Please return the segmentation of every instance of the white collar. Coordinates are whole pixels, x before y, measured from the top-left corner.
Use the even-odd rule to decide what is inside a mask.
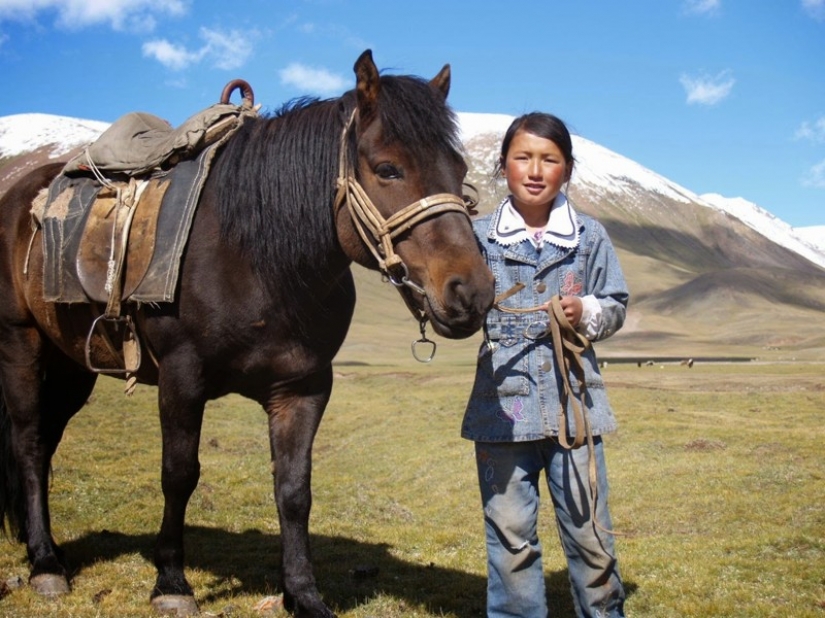
[[[551,208],[547,224],[542,235],[535,239],[528,231],[527,227],[522,217],[514,207],[509,196],[500,204],[494,219],[494,238],[500,245],[509,246],[525,241],[531,242],[535,247],[540,248],[544,242],[549,242],[559,247],[571,249],[577,247],[579,243],[579,227],[575,211],[565,196],[560,193],[556,198]]]

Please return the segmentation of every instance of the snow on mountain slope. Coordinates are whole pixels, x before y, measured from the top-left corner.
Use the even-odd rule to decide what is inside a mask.
[[[34,150],[42,146],[54,145],[51,156],[57,158],[76,147],[89,143],[95,139],[108,127],[109,123],[68,117],[35,113],[0,117],[0,157],[8,157]]]
[[[728,213],[737,218],[753,229],[780,245],[790,249],[814,263],[825,268],[825,245],[820,238],[820,246],[808,241],[805,234],[779,219],[774,215],[753,203],[741,198],[727,198],[717,194],[709,193],[699,197],[710,206]]]
[[[823,252],[825,252],[825,225],[819,226],[811,226],[800,228],[793,228],[799,238]]]
[[[663,177],[633,161],[584,138],[573,135],[574,154],[577,161],[574,181],[578,181],[601,194],[638,192],[640,188],[683,203],[694,203],[728,213],[777,244],[797,253],[813,263],[825,268],[825,226],[815,226],[808,228],[794,228],[758,206],[741,198],[726,198],[717,194],[707,194],[700,196]],[[514,117],[500,114],[458,113],[463,142],[488,133],[496,135],[498,143]],[[490,153],[490,158],[498,155],[498,150]]]
[[[580,136],[573,136],[577,165],[576,178],[592,190],[603,193],[650,191],[682,203],[696,203],[728,213],[776,243],[801,255],[812,262],[825,268],[825,225],[806,228],[794,228],[758,206],[741,198],[726,198],[717,194],[707,194],[699,196],[633,161]],[[110,124],[105,122],[36,113],[0,117],[0,157],[11,157],[44,146],[53,146],[49,156],[57,158],[76,147],[94,141]],[[458,117],[462,141],[466,143],[479,136],[489,135],[495,138],[487,143],[485,158],[492,160],[496,155],[501,138],[514,117],[509,115],[459,112]]]

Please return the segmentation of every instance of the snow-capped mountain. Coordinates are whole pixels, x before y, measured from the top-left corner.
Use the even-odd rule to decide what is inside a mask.
[[[734,349],[758,357],[762,350],[792,348],[814,358],[825,358],[825,226],[796,229],[756,205],[737,198],[727,198],[714,194],[698,195],[631,160],[586,139],[574,135],[574,152],[577,162],[568,192],[578,211],[596,216],[606,227],[617,250],[632,295],[626,322],[620,333],[599,344],[613,355],[646,354],[728,354]],[[25,172],[50,161],[67,159],[109,127],[103,122],[37,114],[0,117],[0,195]],[[513,119],[512,115],[459,113],[458,117],[468,166],[468,180],[479,192],[479,213],[489,212],[506,193],[506,185],[490,179],[503,134]]]
[[[796,235],[805,242],[823,252],[825,252],[825,225],[820,225],[818,226],[809,226],[801,228],[793,228]]]
[[[741,198],[727,198],[717,194],[712,193],[700,195],[701,199],[711,206],[727,212],[739,219],[758,232],[778,243],[796,252],[821,266],[825,267],[825,239],[822,232],[816,237],[815,229],[825,230],[825,226],[812,226],[812,228],[794,228],[769,212],[753,203]]]
[[[579,136],[574,136],[574,152],[578,161],[574,181],[590,186],[591,191],[616,193],[626,189],[632,182],[634,190],[641,188],[683,203],[697,203],[729,213],[763,235],[825,268],[825,225],[811,228],[794,228],[758,206],[741,198],[729,198],[713,193],[699,196],[631,160]],[[110,125],[105,122],[34,113],[0,117],[0,158],[10,157],[46,146],[50,147],[49,158],[58,158],[75,148],[91,142]],[[492,135],[497,143],[512,121],[512,116],[500,114],[458,113],[463,143],[468,144],[479,136]],[[491,166],[498,153],[495,149],[486,154]]]
[[[50,157],[59,158],[75,147],[87,144],[94,140],[108,127],[110,123],[45,114],[31,113],[0,117],[0,158],[13,156],[45,146],[51,146]]]

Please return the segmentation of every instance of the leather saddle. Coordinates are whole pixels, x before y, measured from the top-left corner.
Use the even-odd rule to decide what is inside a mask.
[[[124,301],[133,295],[146,275],[154,253],[157,234],[158,219],[163,198],[169,183],[167,179],[114,184],[114,187],[104,187],[91,205],[81,236],[76,258],[77,276],[89,300],[106,303],[116,286],[120,287],[119,299]],[[119,282],[114,280],[118,273],[115,266],[122,261]]]

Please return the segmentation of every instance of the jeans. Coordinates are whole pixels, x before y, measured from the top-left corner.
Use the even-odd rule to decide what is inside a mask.
[[[490,443],[476,442],[476,457],[485,521],[488,563],[487,618],[548,618],[541,545],[537,533],[539,505],[539,478],[541,471],[545,471],[562,547],[566,557],[577,618],[622,618],[625,595],[615,555],[613,535],[604,531],[613,529],[607,505],[608,489],[602,440],[596,436],[594,452],[597,474],[596,527],[591,516],[592,501],[589,483],[589,454],[587,445],[571,450],[564,449],[555,439],[525,442]]]

